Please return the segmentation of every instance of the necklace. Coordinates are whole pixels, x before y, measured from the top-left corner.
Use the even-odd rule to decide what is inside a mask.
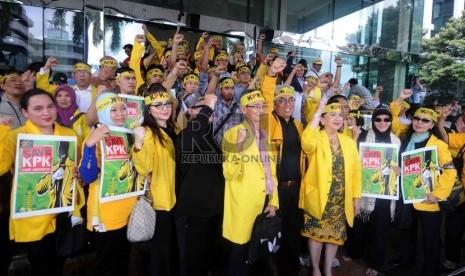
[[[335,145],[338,144],[338,137],[337,136],[332,138],[330,137],[329,136],[329,141],[331,145]]]

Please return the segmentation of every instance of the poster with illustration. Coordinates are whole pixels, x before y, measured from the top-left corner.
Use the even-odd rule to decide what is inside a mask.
[[[132,161],[131,149],[134,142],[134,132],[125,128],[115,127],[110,127],[110,136],[102,139],[101,144],[102,153],[101,164],[101,179],[99,196],[100,198],[100,202],[108,202],[144,194],[144,180],[138,176]]]
[[[119,95],[123,100],[127,107],[127,111],[128,115],[125,127],[129,129],[133,129],[138,127],[142,124],[143,120],[143,110],[145,105],[144,98],[142,97],[132,95],[120,94]]]
[[[400,169],[397,162],[399,149],[398,145],[393,144],[375,143],[360,143],[360,150],[359,150],[362,161],[362,196],[367,197],[397,200],[399,199],[399,195],[398,191],[399,185],[399,178],[397,174]],[[398,169],[396,174],[396,167]]]
[[[402,153],[401,159],[402,161],[402,191],[404,203],[416,203],[424,201],[426,198],[426,194],[433,190],[439,174],[439,170],[437,152],[437,147],[426,147]]]
[[[43,135],[18,134],[17,141],[15,163],[15,170],[13,186],[13,205],[12,215],[13,219],[72,211],[74,207],[74,198],[75,185],[74,170],[76,166],[76,161],[77,141],[76,137]]]

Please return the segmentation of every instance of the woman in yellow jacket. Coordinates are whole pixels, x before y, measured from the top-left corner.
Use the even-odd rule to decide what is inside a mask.
[[[56,215],[40,215],[32,217],[16,219],[10,219],[10,238],[16,242],[24,244],[27,249],[29,261],[34,275],[61,275],[64,263],[64,259],[56,255],[56,238],[55,234],[56,226]],[[10,171],[14,172],[17,136],[19,134],[55,135],[68,136],[76,136],[75,132],[71,129],[63,127],[55,122],[57,113],[52,96],[40,89],[33,89],[26,92],[21,99],[21,109],[27,120],[25,125],[12,131],[3,139],[1,145],[2,153],[0,157],[0,176]]]
[[[302,149],[305,153],[309,161],[309,166],[304,176],[301,188],[299,205],[304,211],[304,224],[301,234],[309,239],[309,248],[314,276],[321,275],[319,266],[322,247],[325,243],[325,258],[324,269],[325,275],[332,275],[331,265],[337,251],[338,245],[342,245],[346,239],[346,221],[352,228],[354,217],[360,211],[361,185],[361,167],[360,160],[355,142],[347,136],[338,133],[338,129],[343,125],[343,116],[340,104],[336,102],[327,104],[325,99],[321,99],[311,122],[302,133]]]
[[[437,137],[442,137],[437,125],[438,119],[438,115],[434,109],[430,107],[420,107],[413,115],[412,122],[407,131],[401,144],[400,153],[424,147],[436,147],[438,156],[439,165],[443,172],[436,179],[436,183],[431,192],[427,194],[427,199],[423,202],[410,205],[405,204],[399,199],[396,214],[396,223],[400,226],[403,231],[401,235],[401,244],[404,245],[400,262],[406,264],[413,262],[415,258],[414,254],[415,242],[412,243],[412,237],[416,237],[417,223],[420,222],[422,230],[422,243],[424,255],[424,261],[420,275],[439,275],[440,241],[440,230],[441,222],[440,209],[438,203],[439,200],[446,200],[450,194],[457,174],[452,161],[452,156],[446,143]]]
[[[89,184],[89,196],[87,200],[87,229],[95,233],[96,251],[95,267],[93,275],[128,275],[129,256],[131,245],[127,239],[126,234],[129,217],[136,201],[136,197],[129,198],[103,203],[99,202],[101,152],[100,145],[100,141],[111,134],[108,126],[124,127],[127,117],[127,108],[122,99],[116,94],[110,92],[99,95],[96,99],[96,105],[98,120],[100,124],[93,130],[83,145],[83,155],[79,169],[82,182]]]
[[[172,118],[173,106],[173,102],[170,97],[169,93],[161,91],[145,97],[144,121],[141,127],[135,129],[135,141],[133,149],[133,159],[136,170],[141,175],[151,175],[151,181],[149,195],[153,200],[153,208],[157,211],[156,229],[153,237],[151,241],[151,275],[169,275],[176,274],[171,256],[175,230],[174,225],[173,208],[176,202],[175,191],[175,150],[174,146],[178,130]]]
[[[246,275],[248,268],[246,263],[247,257],[247,246],[250,239],[254,222],[257,216],[263,211],[270,217],[274,216],[279,204],[277,189],[276,166],[276,161],[273,156],[266,132],[260,128],[260,121],[266,110],[265,99],[259,90],[245,90],[240,98],[241,108],[247,119],[242,123],[226,131],[224,135],[222,147],[224,155],[223,172],[225,179],[224,213],[223,224],[223,236],[233,244],[229,264],[229,275]],[[268,205],[264,207],[267,194],[269,198]]]

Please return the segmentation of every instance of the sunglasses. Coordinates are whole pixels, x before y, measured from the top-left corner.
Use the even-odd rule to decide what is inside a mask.
[[[383,121],[387,123],[387,122],[391,122],[393,120],[390,118],[383,118],[385,119],[379,118],[375,118],[374,121],[377,122],[383,122]]]
[[[417,121],[421,121],[421,122],[426,124],[431,122],[432,121],[424,118],[420,118],[416,116],[415,117],[414,115],[413,120]]]

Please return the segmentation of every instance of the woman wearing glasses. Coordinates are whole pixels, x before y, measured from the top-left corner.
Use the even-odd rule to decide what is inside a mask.
[[[248,243],[251,237],[252,229],[256,216],[263,212],[268,213],[268,217],[274,217],[279,203],[278,199],[276,171],[276,161],[273,157],[266,133],[260,126],[260,122],[267,109],[264,98],[260,90],[244,90],[240,99],[241,109],[246,118],[242,123],[231,128],[225,132],[222,145],[224,157],[223,172],[225,179],[224,211],[223,226],[223,236],[231,242],[232,246],[229,264],[229,275],[248,275],[247,254]],[[268,262],[257,262],[252,268],[251,275],[270,275]]]
[[[360,206],[361,190],[361,165],[355,142],[347,136],[338,133],[338,129],[343,125],[344,121],[341,106],[337,101],[326,105],[326,100],[321,99],[312,120],[303,132],[302,137],[302,149],[310,162],[301,186],[299,206],[304,210],[304,223],[301,234],[309,239],[308,243],[314,276],[321,276],[320,265],[320,259],[323,243],[325,247],[324,273],[328,276],[332,275],[332,262],[335,256],[339,245],[343,245],[346,238],[346,222],[352,227],[354,216],[358,214]]]
[[[346,248],[350,257],[359,257],[366,256],[366,260],[367,268],[365,272],[366,275],[377,275],[384,265],[388,239],[385,234],[388,233],[389,226],[394,217],[396,201],[392,200],[363,197],[360,204],[360,215],[355,218],[353,230],[350,233],[349,238],[346,244]],[[388,108],[383,106],[379,106],[374,111],[372,115],[372,126],[364,135],[360,135],[360,128],[356,127],[353,138],[358,142],[379,143],[396,144],[400,146],[400,140],[391,132],[392,120],[392,114]],[[392,187],[392,181],[395,182],[400,174],[400,169],[397,165],[397,160],[393,160],[387,156],[383,164],[383,169],[373,175],[372,181],[375,177],[377,182],[383,182],[382,176],[387,173],[388,176],[384,194],[389,195],[396,191]],[[364,249],[368,252],[364,255]],[[366,237],[370,237],[367,241]]]
[[[439,165],[442,171],[430,193],[427,193],[427,199],[421,203],[407,204],[403,204],[402,200],[398,201],[396,216],[396,221],[403,231],[401,235],[401,243],[403,247],[400,260],[400,264],[410,264],[415,261],[416,233],[418,221],[420,222],[422,230],[422,241],[424,257],[424,261],[420,275],[439,275],[440,241],[440,226],[441,222],[438,201],[447,199],[451,192],[456,176],[456,171],[454,167],[448,145],[437,137],[442,137],[437,125],[438,115],[434,109],[429,107],[420,107],[414,114],[411,124],[402,140],[400,152],[410,151],[424,147],[437,147],[437,152]]]
[[[173,214],[172,210],[176,202],[175,191],[175,143],[178,130],[172,118],[173,106],[172,100],[167,92],[159,91],[145,97],[145,108],[143,113],[144,121],[141,127],[135,129],[135,141],[133,149],[133,159],[136,170],[141,175],[151,175],[151,181],[149,195],[153,200],[152,206],[157,211],[156,230],[151,242],[151,275],[171,275],[175,272],[172,265],[171,250],[174,246],[173,240],[175,231]]]

